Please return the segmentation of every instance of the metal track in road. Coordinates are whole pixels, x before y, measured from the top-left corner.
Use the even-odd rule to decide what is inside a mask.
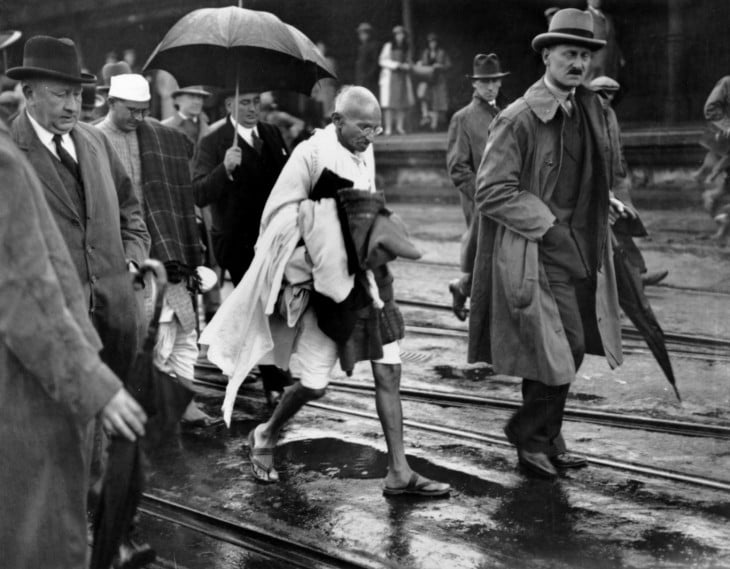
[[[665,419],[613,412],[593,410],[569,405],[565,409],[565,419],[574,422],[589,423],[634,430],[638,429],[668,434],[696,437],[714,438],[730,440],[730,426]],[[518,409],[522,404],[518,401],[504,398],[488,397],[458,392],[446,392],[441,390],[401,387],[400,392],[403,399],[445,406],[468,406],[512,410]],[[329,388],[357,394],[374,393],[374,386],[365,383],[333,380],[329,384]],[[225,383],[208,380],[196,380],[202,384],[219,389]],[[198,363],[197,367],[213,370],[219,372],[217,368],[211,364]]]
[[[564,413],[565,419],[577,422],[590,423],[628,429],[638,429],[669,434],[698,437],[708,437],[730,440],[730,427],[718,425],[661,419],[636,415],[598,411],[567,406]],[[446,392],[438,390],[401,387],[400,391],[402,398],[436,405],[481,407],[514,410],[518,409],[522,404],[518,401],[502,398],[485,397],[455,392]],[[374,393],[374,386],[363,383],[343,381],[330,381],[329,388],[356,394]]]
[[[293,568],[310,569],[384,569],[392,566],[335,547],[319,549],[285,537],[274,535],[260,527],[244,522],[234,522],[211,515],[196,509],[167,500],[149,493],[144,493],[138,511],[170,523],[177,524],[217,540],[228,543],[270,559],[275,559]]]
[[[730,482],[706,477],[696,476],[674,471],[626,461],[620,461],[599,456],[586,454],[587,461],[592,464],[630,473],[644,475],[680,483],[684,483],[722,491],[730,492]],[[403,424],[409,427],[429,432],[450,436],[458,439],[475,441],[495,446],[513,447],[505,437],[482,433],[463,428],[455,429],[450,427],[429,423],[404,419]],[[353,416],[378,421],[377,414],[314,401],[306,404],[307,406],[336,414]],[[225,385],[218,382],[195,379],[195,383],[203,387],[207,387],[220,391],[225,391]]]
[[[675,285],[663,283],[660,283],[652,286],[652,289],[662,290],[663,289],[702,295],[716,296],[725,297],[730,296],[730,292],[692,287]],[[408,260],[399,258],[396,264],[415,265],[422,265],[435,267],[452,269],[456,273],[462,273],[458,263],[439,261]]]
[[[664,337],[667,342],[679,346],[684,346],[692,348],[701,348],[707,350],[726,350],[730,356],[730,340],[707,336],[671,333],[664,332]],[[430,310],[434,310],[451,312],[451,306],[443,304],[421,301],[417,301],[401,299],[395,300],[399,305]],[[638,330],[632,327],[622,326],[622,336],[626,339],[643,341],[643,338]],[[455,333],[467,334],[466,327],[447,327],[427,325],[427,326],[420,325],[414,329],[420,328],[425,329],[429,328],[442,329],[449,332],[449,336]],[[697,353],[692,351],[688,351],[685,353]]]

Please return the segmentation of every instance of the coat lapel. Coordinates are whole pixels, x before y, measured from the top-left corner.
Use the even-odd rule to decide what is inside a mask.
[[[63,206],[67,214],[81,222],[81,217],[74,203],[71,199],[53,161],[55,159],[50,152],[43,144],[35,132],[25,112],[18,117],[14,127],[18,147],[25,152],[38,177],[47,189]]]
[[[93,144],[91,144],[87,137],[88,135],[78,128],[74,128],[71,134],[75,145],[79,165],[83,182],[86,207],[86,215],[91,219],[94,215],[94,207],[95,201],[91,190],[98,185],[96,176],[97,168],[95,165],[99,163],[97,156],[97,150]]]

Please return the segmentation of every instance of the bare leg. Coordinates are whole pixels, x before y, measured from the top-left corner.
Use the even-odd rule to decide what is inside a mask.
[[[375,383],[376,408],[383,430],[388,450],[388,474],[386,478],[386,486],[401,486],[407,484],[412,472],[405,456],[403,437],[403,421],[402,406],[399,391],[400,386],[401,366],[372,362],[372,367]]]
[[[395,110],[396,116],[396,132],[399,134],[405,134],[406,132],[404,127],[405,123],[405,118],[406,114],[404,110]]]
[[[413,483],[414,473],[407,461],[404,448],[403,433],[403,417],[401,400],[399,391],[401,374],[401,366],[397,364],[387,364],[372,362],[372,368],[375,381],[376,395],[376,408],[383,430],[388,450],[388,472],[385,479],[385,489],[398,489],[406,487]],[[413,493],[436,496],[448,494],[451,487],[447,484],[429,480],[419,475],[415,475],[417,485],[420,489]]]

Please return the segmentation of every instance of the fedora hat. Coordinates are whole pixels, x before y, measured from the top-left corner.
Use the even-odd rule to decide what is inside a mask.
[[[590,14],[586,11],[570,8],[557,11],[551,19],[548,32],[537,35],[532,41],[532,48],[538,52],[543,48],[559,44],[569,44],[587,48],[593,51],[600,49],[606,45],[606,40],[594,39],[593,20]]]
[[[67,38],[55,38],[47,36],[36,36],[29,39],[24,46],[23,65],[9,69],[6,74],[10,79],[21,80],[39,78],[55,79],[75,83],[96,83],[96,78],[93,74],[81,72],[79,57],[74,42]]]
[[[500,62],[498,56],[493,53],[487,54],[489,55],[481,54],[476,55],[473,62],[473,74],[465,76],[471,80],[489,79],[497,79],[502,78],[510,74],[510,71],[502,72]]]
[[[82,93],[82,110],[92,110],[100,107],[104,105],[104,99],[98,94],[97,94],[95,86],[89,84],[83,86]]]
[[[107,93],[109,90],[112,76],[133,73],[129,65],[126,61],[121,61],[119,62],[108,63],[103,66],[101,71],[103,84],[96,88],[98,93]]]
[[[179,88],[172,92],[171,96],[173,99],[179,96],[184,94],[203,97],[204,98],[211,96],[211,93],[203,89],[202,86],[187,86],[189,87]]]

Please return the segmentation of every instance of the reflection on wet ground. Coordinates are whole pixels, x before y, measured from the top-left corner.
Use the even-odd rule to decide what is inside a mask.
[[[730,516],[726,504],[716,504],[715,512],[704,511],[705,519],[680,505],[663,503],[661,495],[645,490],[641,502],[632,501],[630,489],[600,484],[589,474],[548,482],[524,477],[515,470],[511,455],[452,444],[432,444],[436,462],[420,456],[408,456],[413,468],[431,478],[450,481],[455,491],[450,500],[434,501],[384,498],[381,494],[387,455],[361,437],[333,436],[333,429],[309,428],[305,438],[285,438],[277,449],[276,462],[281,474],[281,483],[269,487],[256,484],[249,474],[244,435],[259,421],[248,418],[234,422],[231,430],[213,429],[188,432],[153,453],[150,490],[227,518],[256,523],[274,532],[354,551],[363,551],[405,566],[422,568],[533,567],[684,567],[688,562],[698,566],[730,563],[730,553],[718,538]],[[254,567],[246,563],[232,566]]]

